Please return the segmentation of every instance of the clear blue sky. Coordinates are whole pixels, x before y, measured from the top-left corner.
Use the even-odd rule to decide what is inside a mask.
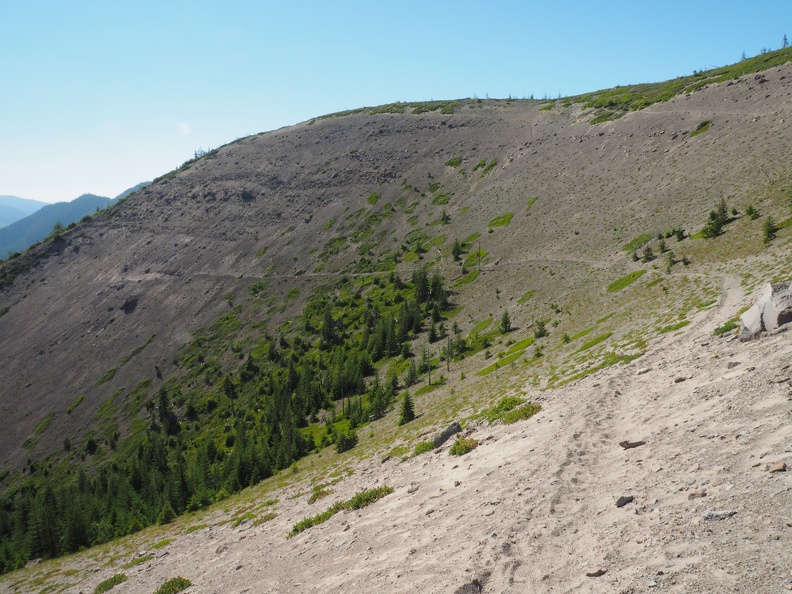
[[[135,0],[6,0],[0,13],[0,193],[53,202],[72,199],[85,192],[112,196],[137,183],[161,175],[189,159],[197,148],[213,148],[242,136],[297,123],[325,113],[392,102],[469,97],[535,97],[577,94],[621,84],[662,80],[737,61],[743,51],[749,56],[780,47],[784,33],[792,37],[792,2],[771,0],[755,5],[730,0],[642,2],[538,1],[351,1]]]

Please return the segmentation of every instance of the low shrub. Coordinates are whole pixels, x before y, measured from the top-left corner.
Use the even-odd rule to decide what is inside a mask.
[[[734,320],[728,320],[728,321],[714,330],[713,333],[714,336],[720,336],[724,334],[728,333],[734,330],[738,327],[738,323]]]
[[[479,442],[475,439],[469,438],[458,437],[451,447],[449,451],[450,454],[459,456],[467,454],[478,446]]]
[[[190,580],[182,577],[177,577],[169,580],[157,589],[154,594],[176,594],[188,588],[192,583]]]
[[[102,594],[110,590],[114,587],[124,582],[129,578],[124,574],[115,574],[110,578],[99,583],[94,590],[94,594]]]
[[[305,518],[295,524],[287,536],[288,539],[313,526],[323,523],[340,511],[348,511],[361,509],[375,502],[379,499],[394,492],[394,488],[387,486],[383,486],[372,489],[363,491],[356,494],[347,501],[340,501],[335,503],[331,507],[317,515]]]
[[[424,441],[417,444],[414,449],[414,457],[434,450],[434,446],[432,441]]]

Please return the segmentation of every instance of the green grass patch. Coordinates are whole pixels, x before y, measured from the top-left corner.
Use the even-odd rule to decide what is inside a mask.
[[[434,446],[432,441],[423,441],[416,444],[413,452],[413,456],[417,456],[434,450]]]
[[[476,269],[464,276],[459,278],[453,283],[453,287],[457,288],[462,286],[473,282],[479,277],[480,271]]]
[[[468,251],[472,248],[473,244],[481,235],[480,233],[476,232],[466,238],[461,244],[463,251]]]
[[[648,271],[642,269],[640,270],[634,271],[618,279],[607,286],[607,292],[617,292],[627,287]]]
[[[450,455],[461,456],[473,451],[479,444],[477,440],[469,438],[458,437],[450,448],[449,453]]]
[[[367,202],[371,205],[373,206],[377,204],[381,197],[381,194],[375,192],[371,192],[367,198]]]
[[[697,135],[705,133],[712,125],[712,120],[705,120],[698,125],[695,130],[690,133],[691,138]]]
[[[585,369],[568,377],[558,383],[553,387],[560,387],[584,378],[605,368],[619,364],[626,364],[640,357],[644,353],[639,353],[627,355],[621,355],[614,352],[606,353],[598,365]]]
[[[779,230],[789,227],[792,223],[792,217],[789,217],[775,224],[776,229]]]
[[[462,157],[460,156],[455,156],[447,161],[444,165],[454,168],[458,167],[461,163],[462,161]]]
[[[253,526],[258,526],[262,524],[272,520],[278,516],[275,512],[269,512],[256,518],[253,522]]]
[[[486,330],[489,327],[493,320],[494,319],[490,317],[476,324],[470,332],[470,336],[475,336],[480,334]]]
[[[33,432],[36,437],[38,437],[44,432],[56,415],[56,411],[52,411],[45,416],[37,425],[34,429]]]
[[[247,512],[242,514],[241,514],[232,518],[232,527],[237,527],[241,524],[247,520],[251,520],[255,518],[256,514],[252,512]]]
[[[623,246],[623,248],[627,253],[631,253],[636,251],[640,248],[654,239],[656,235],[651,233],[645,233],[635,238]]]
[[[155,555],[151,554],[147,554],[133,559],[127,563],[122,565],[122,568],[127,569],[131,568],[144,563],[153,559]]]
[[[265,246],[256,252],[255,255],[258,258],[260,258],[264,256],[267,250],[267,247]]]
[[[511,346],[508,350],[502,354],[507,355],[524,350],[535,342],[535,337],[531,336],[523,339],[517,342]]]
[[[415,393],[415,397],[421,396],[433,392],[445,384],[435,383],[433,384],[428,384],[418,389]]]
[[[483,177],[494,169],[497,165],[497,160],[498,159],[494,158],[484,167],[483,167],[480,175]]]
[[[535,290],[530,290],[526,292],[525,292],[522,297],[520,297],[517,301],[518,304],[522,304],[526,302],[530,299],[532,298],[535,293]]]
[[[184,533],[187,534],[200,530],[201,530],[207,527],[207,524],[198,524],[187,527],[184,531]]]
[[[525,420],[530,418],[541,411],[541,405],[537,403],[528,403],[524,405],[507,412],[501,417],[502,424],[512,424],[522,420]]]
[[[145,349],[152,341],[156,337],[153,333],[146,342],[142,345],[136,348],[123,358],[119,366],[123,366]]]
[[[575,334],[570,337],[570,342],[582,337],[588,334],[594,330],[596,329],[596,325],[591,327],[587,328]]]
[[[543,105],[538,109],[541,111],[552,111],[555,106],[555,102],[551,102]]]
[[[188,579],[181,577],[177,577],[169,580],[163,584],[156,590],[154,594],[176,594],[186,589],[192,585],[192,582]]]
[[[792,48],[786,48],[771,52],[765,52],[757,56],[729,65],[662,82],[620,86],[574,97],[575,102],[582,103],[584,108],[605,109],[621,113],[643,109],[658,102],[665,102],[683,93],[691,93],[707,85],[725,82],[746,75],[752,76],[757,72],[765,70],[784,64],[792,59]]]
[[[254,283],[248,287],[248,292],[251,296],[255,297],[264,292],[268,289],[269,283],[265,280],[261,280]]]
[[[423,248],[427,251],[433,248],[438,248],[444,244],[446,237],[444,234],[442,234],[435,237],[424,243]]]
[[[612,332],[608,332],[597,337],[583,344],[576,352],[578,353],[591,348],[603,342],[609,338],[613,334]]]
[[[451,195],[448,192],[438,193],[432,200],[432,205],[445,205],[449,203]]]
[[[477,372],[476,375],[480,376],[484,376],[497,370],[504,367],[518,358],[523,355],[523,351],[519,351],[503,357],[491,365]]]
[[[531,207],[533,204],[538,198],[539,197],[532,197],[528,200],[526,208],[526,212],[530,211]]]
[[[486,263],[488,252],[485,250],[479,249],[468,254],[465,259],[464,266],[469,269],[477,267],[479,263],[479,259],[482,264]]]
[[[488,227],[492,228],[497,227],[503,227],[509,225],[513,217],[513,213],[509,212],[503,214],[492,219],[488,223]]]
[[[595,112],[594,116],[590,122],[589,121],[590,125],[596,125],[608,121],[613,121],[618,119],[623,116],[622,112],[604,109],[600,109]]]
[[[116,373],[117,369],[113,368],[109,370],[98,379],[93,388],[97,388],[103,384],[109,381],[113,378]]]
[[[647,289],[652,287],[662,282],[664,280],[663,276],[658,278],[646,284]]]
[[[716,328],[713,332],[713,336],[720,336],[727,333],[731,332],[739,327],[739,323],[733,319],[729,320],[722,325]]]
[[[690,320],[684,320],[677,323],[664,326],[658,328],[658,333],[661,334],[672,332],[682,328],[690,324]]]
[[[328,486],[325,484],[319,484],[313,486],[312,492],[307,501],[308,504],[313,504],[318,500],[323,498],[333,493],[335,491],[325,488]]]
[[[175,539],[171,538],[167,538],[162,540],[161,540],[151,545],[149,548],[154,550],[162,548],[172,543]]]
[[[314,516],[308,517],[296,523],[286,538],[290,538],[313,526],[321,524],[336,514],[342,511],[349,511],[361,509],[394,492],[394,488],[387,486],[383,486],[372,489],[359,492],[350,499],[342,502],[338,502],[323,512]]]
[[[102,594],[110,590],[116,586],[124,582],[129,578],[124,574],[115,574],[110,578],[103,581],[98,584],[94,590],[94,594]]]
[[[526,402],[523,398],[516,396],[507,396],[500,400],[495,406],[483,409],[479,414],[474,417],[477,419],[486,419],[491,424],[497,420],[501,419],[504,415]]]

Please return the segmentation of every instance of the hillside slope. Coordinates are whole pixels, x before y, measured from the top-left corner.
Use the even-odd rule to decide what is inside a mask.
[[[698,314],[690,327],[664,338],[638,362],[601,371],[572,386],[544,394],[522,383],[514,389],[541,402],[545,410],[530,420],[507,426],[472,425],[465,434],[480,441],[479,447],[459,459],[448,454],[449,442],[438,450],[402,461],[380,449],[361,458],[323,454],[304,461],[290,476],[288,488],[271,480],[249,491],[234,502],[122,540],[91,553],[42,564],[0,580],[0,591],[13,592],[46,585],[69,592],[88,591],[117,573],[127,576],[127,591],[151,591],[178,575],[193,582],[189,592],[345,592],[568,592],[581,591],[616,592],[777,592],[792,586],[790,558],[792,473],[767,471],[780,462],[791,463],[790,450],[789,333],[784,333],[746,344],[710,336],[716,325],[749,301],[737,283],[730,283],[719,308]],[[286,536],[296,523],[366,489],[386,485],[396,490],[367,509],[337,515],[289,540]],[[329,493],[314,503],[309,498],[319,484]],[[646,443],[627,451],[618,445],[623,441]],[[622,495],[634,497],[621,509],[615,504]]]
[[[0,254],[6,254],[23,251],[32,245],[44,239],[53,231],[53,227],[57,224],[64,226],[75,224],[84,217],[93,214],[147,186],[149,182],[143,182],[128,189],[112,199],[89,194],[85,194],[71,201],[46,205],[32,201],[23,201],[41,205],[37,208],[31,209],[27,207],[28,212],[14,220],[9,226],[0,230]]]
[[[0,253],[7,254],[23,251],[33,244],[46,238],[52,231],[57,222],[64,226],[75,223],[85,216],[107,207],[112,202],[109,198],[97,196],[90,194],[84,194],[70,202],[65,202],[47,205],[1,229],[0,230]]]
[[[647,434],[646,417],[665,414],[646,381],[667,382],[669,370],[699,364],[715,379],[721,371],[713,362],[689,361],[697,343],[738,311],[731,301],[712,313],[727,286],[749,292],[764,281],[789,276],[790,102],[792,66],[787,64],[707,86],[594,126],[598,111],[572,101],[459,101],[427,106],[389,106],[326,117],[236,141],[163,177],[120,204],[0,266],[0,352],[4,379],[0,409],[8,429],[0,434],[0,465],[4,487],[70,473],[85,464],[91,474],[104,462],[144,451],[124,443],[149,427],[172,422],[160,405],[173,398],[179,439],[166,439],[172,460],[193,459],[208,438],[232,459],[237,393],[222,378],[241,377],[281,351],[288,352],[288,387],[304,372],[297,354],[316,340],[317,358],[330,349],[316,338],[317,323],[303,308],[332,301],[337,322],[349,323],[382,300],[390,317],[399,312],[385,287],[429,264],[452,290],[450,307],[439,318],[474,347],[451,363],[440,359],[443,342],[429,342],[425,334],[412,335],[411,351],[435,360],[435,382],[423,375],[414,388],[420,419],[397,429],[394,411],[362,430],[353,458],[406,452],[450,420],[469,418],[508,394],[544,401],[544,417],[566,420],[524,441],[543,455],[542,479],[555,486],[553,474],[574,462],[577,449],[605,454],[600,446],[618,432],[620,415]],[[473,566],[475,542],[487,540],[488,519],[457,538],[480,582],[488,570],[499,592],[509,583],[500,559],[513,544],[530,548],[523,539],[488,554],[494,567]],[[338,490],[347,494],[374,484],[420,480],[420,457],[379,475],[364,460]],[[244,421],[256,427],[264,414],[255,402],[276,380],[262,372],[255,383],[236,382],[250,406]],[[621,468],[603,463],[602,472],[580,486],[587,500],[622,482]],[[696,234],[721,200],[734,210],[722,236],[704,240]],[[402,376],[410,359],[405,351],[376,361],[379,373]],[[314,437],[339,408],[337,399],[301,429]],[[278,531],[311,511],[290,502],[278,511]],[[414,522],[399,490],[377,505]],[[475,451],[489,470],[511,454],[492,445]],[[320,452],[293,465],[334,464],[340,458],[315,444]],[[592,523],[583,528],[594,543],[615,532],[612,525]],[[761,233],[768,214],[778,223],[777,237],[766,244]],[[534,508],[547,498],[555,515],[554,492],[543,487],[531,495]],[[429,557],[415,570],[418,578],[444,570]],[[728,343],[707,340],[706,356],[725,356]],[[543,522],[553,538],[580,526]],[[671,441],[660,457],[670,456],[684,433],[668,428]],[[283,579],[295,580],[294,559],[284,552]],[[682,349],[668,365],[660,354],[669,341]],[[683,409],[691,395],[686,382],[672,392]],[[536,584],[531,568],[514,568],[513,578]],[[430,522],[415,533],[434,542],[440,538]],[[392,559],[383,561],[383,582],[394,583]],[[464,585],[458,570],[437,591]],[[332,589],[342,586],[315,575],[307,583]],[[588,442],[579,448],[565,437],[586,433]],[[275,469],[289,467],[290,454],[279,453]],[[563,549],[548,545],[545,558],[549,564]],[[752,356],[770,356],[762,345],[747,347]],[[505,313],[511,320],[512,331],[496,330]],[[632,379],[643,364],[659,371]],[[643,474],[635,489],[657,486]],[[323,481],[331,470],[322,467],[310,480]],[[303,556],[302,535],[289,550]],[[481,492],[491,493],[509,483],[499,481]],[[637,579],[634,574],[609,571],[608,576]],[[452,255],[455,240],[461,241],[459,262]],[[512,440],[511,430],[496,429],[494,434]],[[572,570],[560,561],[559,581]],[[786,436],[773,435],[772,454]],[[632,396],[612,401],[611,389]],[[493,513],[508,509],[501,495]],[[765,219],[746,216],[749,204]],[[463,474],[463,486],[482,477]],[[344,586],[364,577],[345,575]],[[333,564],[331,551],[315,552]],[[422,543],[436,560],[435,544]],[[458,492],[479,501],[467,488]]]
[[[444,236],[441,249],[448,250],[453,237],[463,239],[476,233],[492,267],[487,286],[500,287],[505,299],[484,298],[475,283],[461,287],[459,301],[465,304],[465,319],[479,320],[531,289],[540,289],[534,302],[561,302],[575,288],[572,309],[597,308],[598,297],[582,289],[582,284],[620,276],[631,267],[620,248],[634,237],[679,226],[695,232],[720,198],[731,195],[736,206],[767,200],[788,184],[789,118],[785,118],[791,81],[787,66],[769,72],[762,86],[751,79],[711,87],[593,127],[575,106],[542,111],[536,102],[466,102],[451,114],[357,114],[320,120],[237,141],[148,187],[108,215],[103,215],[72,232],[61,256],[49,259],[0,295],[0,305],[10,309],[0,320],[7,395],[0,407],[15,429],[0,436],[3,464],[19,464],[18,447],[50,410],[60,411],[52,426],[53,441],[43,435],[38,444],[48,450],[84,425],[105,399],[121,387],[152,376],[156,364],[167,378],[172,358],[196,328],[208,326],[229,308],[220,297],[234,291],[243,295],[249,285],[267,276],[275,295],[297,286],[302,296],[329,274],[352,270],[360,252],[371,251],[377,258],[400,247],[409,231],[421,231],[429,238]],[[96,381],[129,352],[156,333],[155,343],[96,390]],[[371,225],[368,238],[354,244],[353,232],[361,228],[349,214],[383,211],[385,204],[394,210]],[[85,393],[84,415],[62,415],[73,398]],[[488,220],[514,212],[510,225],[487,233]],[[524,326],[543,312],[515,311],[517,326]],[[273,317],[273,324],[300,309],[301,298]],[[708,119],[714,122],[707,132],[690,139],[689,132]],[[459,269],[446,258],[439,264],[448,276],[457,276]],[[479,162],[497,163],[489,172],[471,171]],[[135,312],[119,312],[129,299],[138,299]],[[449,226],[435,226],[444,209],[451,218]],[[432,205],[438,194],[449,194],[447,205]],[[372,192],[383,194],[375,207],[366,202]],[[459,155],[460,167],[445,165]],[[342,246],[332,255],[335,237]]]

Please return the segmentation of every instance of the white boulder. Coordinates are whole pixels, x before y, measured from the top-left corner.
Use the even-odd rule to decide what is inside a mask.
[[[758,338],[762,331],[770,332],[787,323],[792,321],[792,281],[782,283],[774,283],[767,285],[753,306],[740,316],[741,326],[739,336],[740,340],[745,341]]]

